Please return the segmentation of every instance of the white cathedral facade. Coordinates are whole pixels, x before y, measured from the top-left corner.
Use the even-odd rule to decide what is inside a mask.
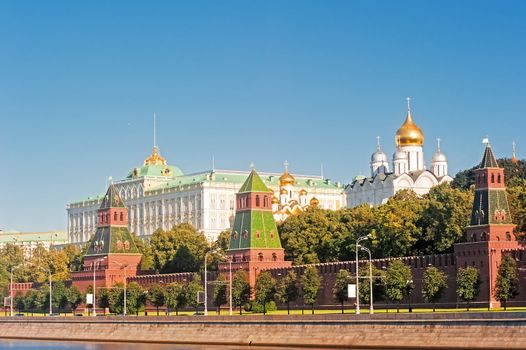
[[[440,139],[437,140],[437,151],[432,157],[430,169],[426,169],[423,150],[424,140],[424,135],[422,131],[414,122],[412,118],[408,98],[408,108],[405,122],[398,130],[396,134],[396,149],[392,158],[391,167],[387,156],[381,147],[378,138],[376,151],[372,154],[370,163],[371,171],[370,177],[358,176],[346,188],[347,206],[352,208],[366,203],[375,206],[383,204],[398,191],[404,189],[410,189],[419,195],[425,195],[432,187],[445,182],[450,182],[454,179],[448,175],[448,164],[446,156],[440,151]]]

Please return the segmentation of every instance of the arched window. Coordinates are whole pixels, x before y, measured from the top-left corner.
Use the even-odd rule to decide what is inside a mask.
[[[268,207],[268,196],[264,196],[264,207]]]
[[[258,259],[259,261],[263,261],[263,253],[259,252],[261,253],[258,253]]]
[[[507,241],[511,241],[511,234],[508,232],[506,232],[506,239]]]
[[[501,183],[501,176],[502,175],[498,174],[497,181],[499,183]]]
[[[124,215],[121,211],[120,216],[120,221],[124,221]]]
[[[114,221],[117,221],[117,214],[118,213],[114,212]]]
[[[274,253],[272,255],[272,261],[277,261],[277,255],[278,254]]]
[[[472,243],[473,242],[477,242],[477,238],[476,233],[473,233],[471,236]]]
[[[487,236],[486,232],[482,232],[481,235],[481,241],[487,241]]]
[[[260,205],[260,196],[258,195],[256,195],[256,207],[259,207]]]
[[[494,183],[495,181],[495,176],[492,172],[491,177],[491,183]]]

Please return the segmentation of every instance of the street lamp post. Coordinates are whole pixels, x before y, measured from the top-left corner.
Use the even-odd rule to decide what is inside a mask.
[[[204,315],[207,316],[208,314],[207,299],[208,289],[207,284],[208,286],[207,266],[207,259],[209,254],[217,253],[217,249],[211,251],[209,251],[205,253],[204,265]]]
[[[356,256],[356,314],[360,314],[359,295],[359,256],[358,254],[360,245],[359,244],[361,241],[366,240],[370,238],[370,234],[358,238],[356,242],[355,252]]]
[[[20,267],[22,265],[17,265],[19,266],[13,266],[11,267],[10,286],[10,316],[12,317],[14,316],[13,311],[13,297],[14,299],[13,292],[13,270],[16,268]]]
[[[93,315],[95,318],[96,314],[96,263],[99,263],[106,259],[106,257],[103,258],[98,260],[94,260],[92,269],[93,271]]]
[[[372,265],[372,257],[371,252],[368,248],[361,246],[360,247],[360,248],[368,253],[369,257],[369,262],[370,286],[370,304],[369,308],[370,310],[370,314],[374,314],[373,299],[373,284]]]
[[[117,262],[114,263],[118,265],[119,265],[124,272],[124,298],[123,303],[124,305],[123,316],[126,316],[127,314],[127,298],[126,294],[127,288],[127,269],[129,266],[129,264],[124,265]]]

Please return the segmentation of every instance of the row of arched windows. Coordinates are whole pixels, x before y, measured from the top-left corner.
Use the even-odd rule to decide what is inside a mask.
[[[491,183],[495,183],[495,180],[500,184],[502,180],[501,174],[497,174],[497,177],[493,172],[490,177],[490,179]],[[476,180],[478,185],[483,184],[484,184],[486,180],[486,174],[484,173],[478,175]]]
[[[255,198],[255,207],[259,207],[268,208],[269,206],[269,196],[265,195],[264,197],[263,195],[263,206],[261,206],[261,199],[260,195],[256,195]],[[247,208],[250,206],[250,198],[249,196],[246,196],[238,198],[237,202],[238,208],[242,209]]]

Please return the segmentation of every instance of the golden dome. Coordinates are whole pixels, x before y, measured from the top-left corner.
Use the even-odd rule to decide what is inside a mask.
[[[312,197],[310,201],[310,206],[311,206],[315,207],[319,205],[319,201],[316,197]]]
[[[154,146],[153,149],[152,154],[144,161],[144,165],[166,165],[166,160],[159,154],[157,146]]]
[[[295,179],[292,175],[287,172],[289,171],[285,171],[285,173],[279,178],[280,182],[280,186],[292,185],[292,187],[295,183]]]
[[[286,189],[282,189],[280,192],[281,195],[285,195],[289,193],[288,192]]]
[[[273,196],[272,199],[272,204],[279,204],[279,199],[277,197]]]
[[[307,191],[305,189],[301,189],[299,192],[299,194],[300,196],[307,195]]]
[[[408,110],[406,119],[403,125],[397,130],[396,135],[396,142],[397,146],[422,146],[424,142],[424,135],[422,131],[413,121],[411,115],[410,110]]]

